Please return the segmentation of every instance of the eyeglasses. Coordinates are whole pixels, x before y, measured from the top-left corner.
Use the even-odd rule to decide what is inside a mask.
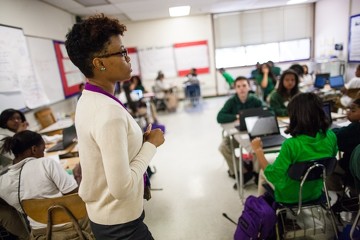
[[[114,56],[119,55],[123,57],[129,56],[128,55],[127,49],[124,49],[118,52],[106,54],[98,56],[96,57],[99,58],[106,58]]]

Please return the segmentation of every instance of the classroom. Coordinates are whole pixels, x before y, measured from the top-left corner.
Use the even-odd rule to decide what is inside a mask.
[[[0,0],[0,111],[14,109],[5,121],[0,116],[0,136],[10,142],[21,130],[14,131],[5,124],[16,117],[26,125],[19,125],[29,136],[34,133],[33,140],[41,134],[46,156],[26,155],[33,158],[52,159],[65,169],[63,187],[51,197],[73,194],[81,206],[75,214],[90,216],[87,223],[98,239],[107,239],[104,226],[110,225],[119,231],[133,220],[139,220],[139,226],[151,236],[118,237],[108,239],[157,239],[161,240],[204,239],[208,240],[247,239],[242,234],[250,230],[238,229],[249,198],[271,192],[273,202],[279,203],[288,197],[279,190],[283,186],[270,186],[279,170],[275,159],[285,159],[287,151],[279,145],[267,147],[264,140],[257,141],[260,132],[270,127],[271,118],[275,119],[274,127],[284,138],[287,147],[294,146],[298,129],[290,124],[301,110],[314,114],[316,102],[303,103],[294,110],[297,98],[316,96],[322,103],[320,132],[331,132],[329,139],[334,145],[329,156],[315,151],[316,160],[322,158],[349,160],[355,146],[349,151],[347,147],[359,142],[360,119],[351,120],[348,113],[360,110],[359,86],[348,88],[354,78],[360,79],[360,0],[309,0],[289,5],[286,0],[212,1],[173,1],[178,5],[191,5],[190,16],[169,17],[163,6],[170,7],[170,2],[137,0],[133,1],[103,0],[104,4],[87,7],[81,4],[82,0],[67,0],[60,3],[54,0]],[[349,179],[344,176],[341,180],[334,178],[341,163],[336,160],[326,181],[328,188],[324,193],[333,207],[314,214],[306,209],[299,216],[289,217],[292,211],[277,208],[272,234],[261,239],[334,239],[346,236],[350,239],[360,239],[359,198],[345,183]],[[123,23],[127,29],[115,42],[120,41],[121,49],[111,40],[107,49],[88,46],[92,67],[91,74],[83,74],[88,67],[76,67],[74,60],[81,50],[74,46],[82,40],[73,40],[68,32],[77,30],[72,26],[84,23],[89,16],[100,13],[119,19],[120,25],[114,31],[121,35]],[[0,215],[5,216],[3,205],[10,201],[3,195],[9,192],[4,176],[9,175],[3,161],[10,159],[14,166],[22,162],[12,148],[1,142],[0,147],[9,150],[9,155],[1,153],[0,176]],[[103,93],[128,110],[123,113],[126,131],[117,136],[110,128],[119,125],[100,116],[97,111],[103,111],[113,118],[117,112],[106,100],[95,100],[94,93]],[[114,155],[126,156],[126,170],[114,171],[124,162],[105,165],[100,158],[106,148]],[[274,93],[286,88],[289,74],[297,90],[286,95],[286,100],[275,100]],[[19,219],[26,222],[26,198],[20,203],[20,189],[16,188],[19,198],[13,210],[21,215]],[[0,216],[0,239],[24,239],[12,235]],[[25,231],[37,233],[47,224],[31,219]],[[351,138],[345,138],[345,148],[340,143],[341,129],[355,127]],[[124,59],[119,68],[132,78],[127,78],[113,70],[114,58]],[[109,79],[110,92],[98,82],[99,75]],[[65,145],[65,140],[70,147],[58,150],[49,150],[56,142]],[[325,144],[312,141],[309,145],[321,152]],[[351,210],[334,208],[352,200]],[[97,33],[111,36],[105,23]],[[149,190],[152,199],[146,201],[138,196]],[[112,74],[122,77],[121,84],[112,83]],[[264,75],[272,90],[263,87]],[[151,178],[151,186],[148,185],[143,169]],[[318,141],[318,130],[309,135]],[[302,151],[305,158],[308,148],[304,145]],[[309,219],[317,226],[307,226]],[[344,175],[351,171],[347,164]],[[31,173],[23,170],[23,178]],[[61,239],[61,235],[53,235],[53,239]],[[250,112],[248,108],[257,109],[255,114]],[[251,103],[245,102],[251,97],[255,97]],[[329,122],[337,127],[322,125]],[[36,167],[32,160],[27,166]],[[297,192],[287,193],[297,197]],[[268,188],[260,188],[267,183]],[[312,198],[305,193],[304,198]]]

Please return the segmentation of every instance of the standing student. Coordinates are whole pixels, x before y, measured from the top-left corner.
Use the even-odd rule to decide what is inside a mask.
[[[296,72],[290,69],[285,71],[284,71],[280,78],[279,84],[278,88],[273,91],[269,96],[270,100],[270,106],[274,111],[277,116],[288,116],[287,110],[287,106],[289,102],[295,95],[299,93],[299,89],[298,86],[299,82],[299,78]]]
[[[126,49],[122,42],[123,34],[127,27],[116,19],[110,18],[102,14],[93,16],[81,22],[75,24],[67,35],[65,45],[70,59],[88,79],[86,86],[76,108],[75,123],[78,137],[80,162],[82,169],[82,179],[78,194],[85,202],[93,233],[97,239],[130,239],[149,240],[153,238],[144,221],[144,197],[148,198],[148,195],[144,196],[145,180],[145,172],[158,147],[164,143],[163,133],[160,129],[148,130],[143,134],[141,129],[119,100],[113,95],[116,82],[123,82],[130,79],[132,70],[129,57]]]
[[[23,212],[20,202],[26,199],[32,199],[53,198],[62,196],[67,194],[76,193],[78,185],[73,177],[67,173],[59,163],[51,159],[44,157],[45,143],[41,135],[32,131],[26,130],[15,134],[13,137],[5,137],[2,149],[6,152],[12,152],[15,157],[12,165],[6,173],[0,176],[0,197],[15,208],[18,212]],[[46,225],[38,222],[28,217],[31,228],[31,239],[44,239],[47,232]],[[70,222],[70,226],[54,226],[52,235],[54,239],[68,239],[76,232]],[[90,231],[89,220],[84,220],[79,223],[85,230],[86,226],[89,233]]]
[[[299,186],[298,182],[290,179],[287,174],[288,169],[290,165],[299,162],[304,162],[317,159],[336,156],[337,150],[336,136],[333,131],[329,130],[330,124],[322,108],[322,102],[320,98],[313,93],[300,93],[291,100],[288,106],[288,110],[290,123],[286,133],[289,133],[292,137],[285,140],[282,145],[279,154],[274,163],[269,163],[265,157],[260,138],[255,138],[251,143],[252,150],[256,154],[259,165],[263,172],[268,182],[272,184],[275,189],[275,200],[279,202],[288,203],[298,203],[298,198]],[[309,201],[319,198],[322,193],[322,180],[313,180],[305,183],[303,187],[303,201]],[[262,185],[260,180],[263,180],[261,171],[259,178],[259,182],[258,186],[261,187]],[[263,191],[259,187],[259,195]]]
[[[255,96],[256,95],[249,94],[250,87],[248,79],[244,77],[240,76],[235,79],[234,85],[236,93],[230,98],[226,102],[219,112],[217,116],[217,122],[221,124],[233,122],[239,119],[239,110],[246,109],[262,107],[262,101]],[[228,175],[233,178],[235,177],[235,172],[232,159],[233,151],[230,146],[230,139],[227,135],[226,137],[224,137],[220,146],[219,145],[219,150],[224,157],[227,163],[229,169],[228,171]],[[249,181],[253,176],[253,171],[247,171],[252,169],[243,169],[244,177],[244,182]],[[239,145],[237,141],[232,142],[236,148]]]
[[[270,67],[267,63],[263,63],[260,68],[258,75],[256,75],[256,78],[255,78],[258,85],[259,86],[261,87],[263,94],[263,100],[266,101],[268,96],[273,90],[275,88],[276,82],[276,78],[274,74],[272,72]]]
[[[226,72],[224,68],[220,68],[219,71],[221,75],[222,75],[229,86],[229,89],[233,89],[234,87],[234,78],[227,72]]]

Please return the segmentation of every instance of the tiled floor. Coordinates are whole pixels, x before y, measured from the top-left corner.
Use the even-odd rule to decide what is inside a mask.
[[[235,225],[221,215],[225,213],[237,222],[242,210],[242,206],[237,191],[233,190],[234,180],[228,177],[226,164],[218,149],[222,136],[222,129],[216,121],[217,113],[223,105],[227,97],[204,99],[201,107],[191,108],[180,106],[176,113],[159,115],[159,119],[166,127],[165,143],[161,146],[151,164],[156,167],[157,172],[152,178],[152,188],[161,189],[152,191],[152,199],[145,203],[146,222],[155,239],[160,240],[231,240],[236,229]],[[253,183],[246,188],[245,195],[256,194],[256,187]]]
[[[222,129],[216,121],[216,115],[228,97],[204,99],[201,107],[192,108],[180,106],[176,113],[162,114],[158,118],[166,127],[165,143],[161,146],[151,164],[156,167],[157,172],[152,178],[152,188],[157,189],[152,191],[152,199],[145,203],[145,221],[156,240],[232,240],[237,226],[222,216],[224,212],[236,222],[243,208],[238,193],[232,187],[235,181],[228,177],[226,164],[218,150],[222,135]],[[251,194],[257,195],[257,188],[255,184],[250,184],[245,187],[245,197]],[[327,231],[329,236],[314,236],[307,238],[302,237],[296,239],[333,239],[331,231]]]

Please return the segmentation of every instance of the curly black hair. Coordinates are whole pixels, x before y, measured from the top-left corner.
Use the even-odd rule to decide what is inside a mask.
[[[288,128],[285,132],[293,136],[302,135],[302,134],[315,137],[318,132],[325,133],[330,126],[330,122],[328,118],[327,118],[323,109],[323,105],[322,101],[319,96],[313,93],[299,93],[290,101],[287,108],[289,113],[290,123]]]
[[[97,14],[79,23],[75,24],[66,36],[65,46],[70,59],[80,70],[87,78],[93,77],[93,68],[92,61],[96,54],[107,54],[107,46],[110,42],[110,38],[113,36],[119,35],[123,36],[123,32],[126,31],[126,26],[120,23],[119,20],[107,17],[102,14]]]
[[[297,73],[293,70],[291,69],[287,69],[289,70],[284,71],[281,76],[280,78],[279,85],[277,91],[281,96],[286,97],[290,97],[290,98],[299,93],[299,86],[298,88],[299,82],[299,77]],[[295,85],[292,90],[291,88],[290,94],[289,96],[287,90],[284,86],[283,83],[286,75],[287,75],[290,74],[294,75],[295,79]]]

